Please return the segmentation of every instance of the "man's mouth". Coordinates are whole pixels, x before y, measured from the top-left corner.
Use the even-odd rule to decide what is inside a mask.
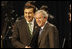
[[[28,16],[28,18],[31,18],[31,16]]]

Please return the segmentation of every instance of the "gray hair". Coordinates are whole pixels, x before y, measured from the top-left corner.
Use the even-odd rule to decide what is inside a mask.
[[[47,17],[48,19],[48,13],[46,11],[42,10],[38,10],[38,12],[37,10],[35,14],[42,13],[44,17]]]

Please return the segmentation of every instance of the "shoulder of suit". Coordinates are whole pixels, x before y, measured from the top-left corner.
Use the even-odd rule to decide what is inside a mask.
[[[50,23],[49,24],[48,22],[49,26],[53,27],[57,27],[56,26]]]
[[[17,19],[15,23],[21,23],[25,21],[24,19]]]

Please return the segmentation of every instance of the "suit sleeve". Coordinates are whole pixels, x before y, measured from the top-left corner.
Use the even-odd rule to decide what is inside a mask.
[[[59,33],[57,28],[55,26],[55,28],[54,31],[55,29],[54,34],[54,46],[55,48],[59,48]]]
[[[59,48],[59,37],[57,28],[54,26],[52,27],[51,27],[49,35],[49,38],[50,48]]]
[[[18,36],[19,38],[19,32],[17,31],[19,31],[17,27],[17,23],[15,23],[13,28],[13,32],[12,37],[13,37],[11,41],[14,47],[17,48],[24,48],[24,45],[20,42]]]

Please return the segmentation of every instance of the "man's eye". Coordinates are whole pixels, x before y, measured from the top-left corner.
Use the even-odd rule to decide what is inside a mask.
[[[27,14],[27,12],[23,12],[26,14]]]
[[[42,17],[38,18],[41,19],[41,18]]]
[[[29,12],[30,15],[32,12]]]

